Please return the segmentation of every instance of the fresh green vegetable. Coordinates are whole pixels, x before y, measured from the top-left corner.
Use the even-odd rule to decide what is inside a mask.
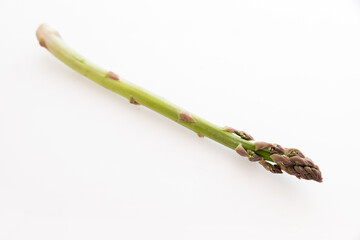
[[[119,94],[127,99],[133,104],[142,105],[166,117],[195,132],[201,137],[207,137],[221,144],[234,150],[242,156],[246,157],[251,161],[258,162],[267,170],[273,173],[281,173],[284,171],[299,178],[310,180],[314,180],[318,182],[322,182],[322,177],[318,166],[313,163],[312,160],[304,156],[299,150],[292,148],[283,148],[277,144],[271,144],[263,142],[254,142],[252,137],[247,133],[228,127],[222,128],[186,111],[183,109],[125,80],[120,78],[113,72],[102,68],[92,63],[74,51],[63,41],[58,32],[45,24],[41,24],[36,33],[39,43],[61,61],[79,73],[108,89]]]

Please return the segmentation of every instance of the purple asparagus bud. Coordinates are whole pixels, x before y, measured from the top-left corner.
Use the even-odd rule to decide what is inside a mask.
[[[255,139],[249,134],[243,131],[240,131],[231,127],[226,126],[225,128],[224,126],[224,131],[225,131],[236,134],[237,135],[241,137],[242,139],[250,141]]]
[[[277,165],[275,165],[271,164],[264,160],[260,160],[262,161],[259,161],[259,165],[260,163],[266,170],[276,174],[281,174],[282,172],[281,168]]]
[[[242,138],[242,139],[250,141],[255,139],[249,134],[243,131],[236,130],[234,133]]]
[[[298,149],[290,148],[292,149],[285,149],[277,144],[273,144],[265,142],[254,142],[255,151],[250,150],[246,150],[242,144],[239,144],[235,150],[240,155],[246,157],[253,162],[258,162],[267,170],[273,173],[281,173],[284,171],[291,175],[293,175],[300,179],[313,180],[320,182],[322,182],[322,178],[321,173],[318,167],[313,162],[310,158],[305,157]],[[268,150],[268,153],[270,153],[270,160],[264,158],[257,153],[263,150]],[[268,163],[271,159],[275,164]],[[235,132],[238,130],[230,130]]]
[[[111,71],[109,71],[106,75],[106,77],[113,80],[117,80],[118,81],[119,80],[119,76],[115,73]]]
[[[284,154],[285,152],[284,148],[278,144],[273,144],[265,142],[255,142],[255,148],[256,150],[267,149],[272,154]]]
[[[281,165],[285,167],[290,167],[295,165],[295,164],[290,158],[285,155],[275,154],[271,155],[270,157],[273,161],[279,165]]]
[[[265,149],[269,149],[274,147],[274,145],[266,142],[255,142],[255,148],[256,152],[258,150]]]
[[[290,158],[292,162],[293,161],[295,164],[295,165],[302,166],[307,166],[307,161],[305,161],[305,159],[298,156],[295,156]]]
[[[297,173],[293,167],[285,167],[281,169],[285,170],[284,171],[290,175],[292,175],[296,176],[297,174]]]
[[[285,148],[285,155],[290,156],[288,157],[298,156],[303,158],[304,157],[306,156],[299,150],[295,148]]]
[[[322,182],[322,178],[321,173],[318,167],[313,163],[311,159],[306,157],[302,158],[298,156],[289,157],[285,155],[275,154],[274,154],[270,156],[273,161],[278,165],[286,172],[291,175],[294,175],[300,179],[313,180],[320,182]]]
[[[224,131],[231,132],[229,133],[234,133],[236,130],[237,132],[237,130],[231,127],[225,126],[224,129]]]
[[[263,158],[255,153],[254,151],[248,150],[247,151],[248,155],[248,159],[253,162],[257,162],[263,160]]]
[[[192,116],[188,113],[184,112],[181,112],[179,115],[179,121],[184,122],[188,122],[192,123],[196,122]]]
[[[277,144],[273,144],[273,147],[270,147],[270,153],[275,154],[284,154],[285,152],[285,150],[281,145]]]
[[[241,156],[245,157],[249,157],[249,154],[248,153],[244,148],[241,143],[236,147],[235,151]]]

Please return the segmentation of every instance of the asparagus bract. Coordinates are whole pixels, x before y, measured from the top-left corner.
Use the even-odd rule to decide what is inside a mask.
[[[156,112],[197,133],[201,137],[207,137],[221,144],[234,150],[242,156],[246,157],[251,161],[258,162],[267,170],[273,173],[281,173],[284,171],[301,179],[314,180],[318,182],[322,182],[322,177],[319,168],[310,159],[306,157],[298,150],[293,148],[285,149],[279,145],[262,142],[254,142],[252,137],[247,133],[228,127],[223,128],[215,125],[195,115],[191,114],[183,109],[121,78],[113,72],[102,68],[92,63],[74,51],[63,41],[58,32],[45,24],[41,24],[36,33],[37,38],[41,46],[45,48],[56,57],[71,68],[81,74],[108,89],[128,99],[131,104],[142,105]]]

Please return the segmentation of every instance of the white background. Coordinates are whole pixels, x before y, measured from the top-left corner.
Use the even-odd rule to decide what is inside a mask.
[[[0,0],[0,240],[127,239],[180,239],[227,239],[360,239],[359,111],[360,51],[360,2],[356,0],[302,0],[174,1],[106,0],[98,1]],[[43,21],[53,26],[71,46],[91,60],[203,117],[219,125],[227,125],[247,131],[257,139],[300,149],[321,167],[324,183],[301,180],[291,176],[269,174],[259,165],[238,156],[231,150],[208,139],[200,139],[194,133],[143,107],[131,105],[126,100],[86,79],[68,68],[39,46],[35,37],[35,30]]]

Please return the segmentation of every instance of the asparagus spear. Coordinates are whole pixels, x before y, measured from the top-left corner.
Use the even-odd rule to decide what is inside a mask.
[[[278,174],[284,172],[295,176],[300,179],[313,180],[318,182],[322,182],[322,177],[318,166],[314,164],[310,158],[304,156],[298,149],[292,148],[284,148],[277,144],[272,144],[264,142],[254,142],[252,136],[242,131],[228,127],[222,128],[186,111],[183,109],[123,79],[113,72],[102,68],[92,63],[74,51],[63,41],[58,32],[45,24],[41,24],[37,30],[36,35],[40,45],[45,48],[56,57],[71,68],[81,74],[106,88],[128,99],[131,104],[142,105],[156,112],[197,133],[201,137],[207,137],[221,144],[234,150],[240,155],[247,158],[251,161],[260,163],[267,171]]]

